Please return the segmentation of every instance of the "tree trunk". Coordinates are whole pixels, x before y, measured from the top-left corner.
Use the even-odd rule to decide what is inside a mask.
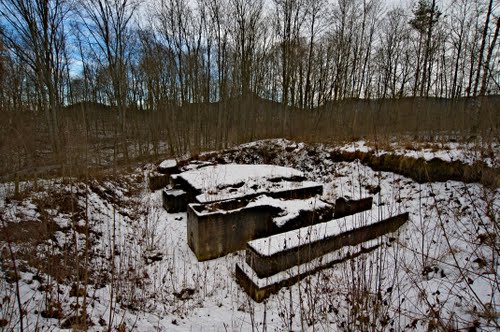
[[[475,96],[477,95],[477,91],[479,87],[479,83],[483,62],[484,50],[486,46],[486,41],[491,13],[492,12],[493,0],[490,0],[486,17],[486,19],[483,31],[480,50],[479,53],[479,59],[478,64],[475,81],[473,95]],[[487,76],[487,73],[482,74]]]

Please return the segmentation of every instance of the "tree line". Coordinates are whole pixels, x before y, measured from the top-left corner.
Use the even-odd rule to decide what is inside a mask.
[[[193,104],[218,102],[241,96],[255,96],[300,109],[313,109],[332,101],[347,99],[380,99],[409,97],[431,97],[454,98],[497,94],[500,90],[499,51],[500,5],[492,0],[458,0],[441,2],[442,8],[433,0],[417,0],[408,8],[388,4],[382,0],[353,1],[349,0],[167,0],[149,1],[127,0],[3,0],[0,5],[0,110],[39,110],[45,113],[49,135],[54,149],[58,150],[58,115],[64,106],[83,102],[109,105],[119,112],[119,131],[125,131],[125,111],[132,109],[152,111]]]

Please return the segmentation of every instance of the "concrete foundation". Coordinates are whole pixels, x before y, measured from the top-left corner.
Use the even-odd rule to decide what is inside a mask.
[[[160,164],[157,169],[159,173],[167,175],[175,174],[179,172],[178,167],[177,161],[174,159],[167,159],[169,160],[165,160],[161,163]]]
[[[278,205],[251,205],[252,202],[244,200],[230,200],[206,205],[198,204],[188,204],[187,224],[188,244],[195,254],[199,261],[211,259],[223,256],[232,252],[245,249],[248,241],[319,223],[332,218],[333,212],[333,206],[325,203],[319,206],[311,206],[309,210],[302,210],[296,215],[287,220],[285,224],[278,224],[273,220],[277,216],[286,212]],[[283,204],[289,204],[289,201],[283,201]]]
[[[188,203],[198,203],[205,204],[222,201],[242,199],[249,200],[259,196],[264,195],[275,198],[292,199],[303,199],[312,197],[323,193],[323,186],[319,183],[308,181],[302,176],[302,172],[289,168],[267,165],[232,165],[210,165],[186,172],[172,175],[170,183],[172,187],[185,190]],[[254,177],[245,178],[244,172],[248,169],[249,172],[259,173],[258,171],[260,166],[265,170],[263,178]],[[281,173],[286,174],[290,173],[290,176],[280,176]],[[272,173],[276,170],[276,174]]]
[[[167,212],[171,213],[175,213],[182,212],[186,211],[188,202],[187,199],[187,194],[185,191],[178,189],[171,189],[169,190],[165,189],[162,193],[163,206]]]
[[[358,200],[347,200],[342,197],[336,200],[335,205],[335,209],[334,218],[336,219],[340,218],[371,209],[373,201],[373,197],[369,197]]]
[[[345,246],[353,246],[369,240],[374,239],[385,234],[394,232],[400,228],[408,219],[408,213],[404,213],[381,221],[332,236],[326,236],[310,242],[306,240],[302,243],[295,245],[289,249],[278,250],[265,255],[258,251],[259,241],[263,241],[267,239],[260,239],[247,244],[246,255],[246,262],[255,272],[259,278],[268,277],[295,266],[303,264],[328,253],[339,249]],[[291,239],[298,237],[296,234],[290,234]],[[282,238],[287,239],[287,233],[284,233]],[[308,229],[305,229],[303,234],[307,234]]]
[[[393,239],[389,238],[384,241],[380,241],[376,243],[369,241],[360,245],[343,250],[339,250],[308,264],[304,264],[301,266],[296,266],[272,278],[259,278],[246,263],[240,264],[236,263],[235,274],[236,281],[253,300],[259,303],[273,294],[276,294],[281,288],[291,286],[307,277],[320,271],[331,267],[335,265],[357,257],[361,255],[372,251],[384,245],[388,245]]]
[[[203,261],[220,257],[232,252],[244,249],[247,242],[253,239],[264,236],[271,233],[273,226],[272,217],[280,211],[276,207],[260,206],[229,211],[207,213],[203,211],[204,206],[196,204],[189,204],[187,215],[187,230],[188,244],[199,261]],[[235,204],[238,202],[231,202]]]
[[[190,247],[200,261],[220,257],[235,251],[245,249],[248,241],[286,232],[313,225],[332,219],[337,208],[325,203],[301,210],[296,216],[290,218],[283,224],[279,224],[274,221],[275,217],[284,213],[283,207],[279,205],[271,206],[262,205],[257,207],[249,205],[252,201],[246,198],[241,199],[224,201],[207,204],[189,204],[187,221],[188,235],[188,243]],[[175,212],[184,211],[185,205],[188,198],[184,195],[180,196],[168,194],[166,190],[164,194],[164,207],[169,211]],[[372,201],[372,197],[360,201],[349,201],[349,209],[343,208],[343,214],[354,214],[370,208],[367,203]],[[180,199],[183,202],[175,202]]]
[[[151,173],[148,180],[150,190],[155,191],[164,188],[170,184],[170,179],[171,175],[179,173],[179,170],[177,166],[177,162],[174,160],[164,160],[157,168],[157,170]]]
[[[166,175],[156,172],[154,173],[149,175],[148,181],[149,187],[151,191],[155,191],[166,187],[170,182],[170,175]]]

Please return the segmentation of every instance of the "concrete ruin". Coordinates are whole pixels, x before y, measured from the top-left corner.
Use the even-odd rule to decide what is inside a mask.
[[[163,189],[163,205],[168,212],[175,212],[186,211],[188,203],[208,204],[213,202],[242,199],[249,200],[264,194],[271,197],[289,199],[302,199],[322,194],[323,186],[317,182],[306,181],[303,173],[295,169],[271,165],[243,165],[231,164],[223,165],[201,164],[196,168],[177,174],[171,174],[170,179],[171,189]],[[178,190],[183,190],[182,196]]]
[[[236,264],[235,271],[236,281],[254,301],[261,302],[272,294],[277,293],[281,288],[290,286],[317,272],[382,247],[390,247],[400,229],[408,221],[408,212],[379,221],[362,220],[359,215],[341,219],[343,225],[339,225],[339,219],[293,231],[248,242],[245,262]],[[362,227],[359,221],[353,220],[357,217],[361,220]],[[289,240],[287,245],[285,239]]]
[[[170,182],[170,178],[172,174],[179,173],[178,164],[175,159],[169,159],[163,161],[157,168],[157,170],[149,175],[149,188],[153,191],[161,189],[166,187]]]
[[[338,264],[370,252],[381,247],[389,247],[396,238],[389,236],[392,234],[388,234],[373,240],[367,241],[354,246],[346,246],[306,263],[289,268],[270,277],[263,278],[259,278],[250,266],[245,262],[236,264],[235,269],[235,277],[236,281],[249,296],[255,301],[259,303],[273,294],[277,293],[281,288],[291,286],[307,277],[325,269],[330,268]]]
[[[213,202],[245,198],[249,199],[264,194],[273,197],[291,199],[306,198],[322,193],[323,188],[321,184],[310,181],[306,181],[303,173],[292,168],[270,165],[249,165],[227,164],[225,165],[209,165],[177,174],[171,176],[172,187],[184,190],[187,195],[188,202],[207,204]]]
[[[377,238],[386,234],[396,232],[408,219],[408,212],[379,221],[375,220],[364,220],[360,223],[357,215],[345,217],[343,221],[335,220],[267,237],[254,240],[247,243],[246,254],[246,262],[253,270],[259,278],[265,278],[295,266],[309,262],[314,259],[347,246],[354,246]]]
[[[188,244],[199,261],[217,258],[245,248],[248,241],[317,223],[331,218],[333,214],[333,206],[314,197],[300,200],[285,200],[277,199],[266,196],[261,196],[251,200],[232,200],[206,204],[189,204],[188,209],[187,224]]]
[[[157,169],[170,178],[170,188],[162,191],[163,206],[170,213],[187,212],[187,243],[199,261],[214,259],[241,250],[245,250],[245,262],[236,265],[236,280],[257,303],[283,287],[292,285],[306,276],[385,245],[394,240],[390,235],[397,232],[408,219],[407,213],[380,220],[371,217],[376,215],[372,197],[365,197],[358,200],[338,198],[334,204],[321,200],[323,189],[322,184],[306,180],[304,173],[291,168],[269,165],[215,165],[205,162],[184,165],[183,172],[177,172],[177,165],[165,162],[164,167]]]
[[[337,207],[314,196],[308,198],[287,200],[262,195],[251,199],[241,199],[202,204],[197,203],[188,205],[187,231],[188,237],[188,244],[199,261],[217,258],[236,251],[246,249],[248,241],[286,232],[317,224],[332,219],[337,212]],[[372,197],[360,200],[349,200],[351,209],[348,211],[352,214],[371,209]],[[343,213],[348,213],[345,209],[341,206]]]
[[[373,201],[373,197],[369,197],[363,198],[359,200],[347,200],[341,197],[336,200],[335,205],[335,209],[334,218],[336,219],[355,214],[359,212],[371,209]]]
[[[169,190],[162,190],[162,196],[163,206],[166,211],[170,213],[175,213],[182,212],[186,211],[188,203],[187,197],[187,193],[181,189],[171,189]]]

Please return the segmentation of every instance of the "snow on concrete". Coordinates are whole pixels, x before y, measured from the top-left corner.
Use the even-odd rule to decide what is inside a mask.
[[[185,194],[187,193],[183,190],[179,189],[170,189],[166,191],[167,194],[171,196],[177,197]]]
[[[185,172],[171,177],[175,178],[181,178],[190,184],[194,188],[201,191],[217,190],[217,187],[222,187],[240,184],[251,179],[268,179],[300,177],[304,176],[303,172],[297,170],[292,168],[272,165],[250,165],[228,164],[222,165],[213,165]]]
[[[256,206],[271,206],[279,208],[283,211],[279,216],[273,218],[273,222],[279,227],[283,227],[289,221],[299,216],[301,211],[313,211],[319,209],[323,209],[329,207],[331,205],[323,201],[317,196],[306,199],[300,200],[290,200],[278,199],[270,197],[263,195],[250,202],[247,206],[249,207]]]
[[[244,182],[237,185],[237,187],[233,187],[225,185],[220,185],[214,189],[210,189],[196,196],[196,200],[200,203],[205,203],[239,198],[243,197],[263,194],[272,192],[273,193],[280,193],[295,190],[313,188],[320,186],[319,183],[311,181],[289,181],[285,180],[277,182],[269,181],[269,178],[253,178],[247,180]]]
[[[322,239],[340,235],[341,233],[348,232],[360,227],[372,225],[378,222],[377,215],[378,206],[371,210],[362,212],[357,214],[309,226],[263,238],[250,241],[248,245],[257,252],[260,256],[271,256],[281,251],[298,247],[305,244],[321,241]]]
[[[159,166],[159,168],[163,169],[167,169],[174,168],[177,166],[177,161],[174,159],[169,159],[162,161]]]
[[[350,254],[358,253],[362,248],[367,249],[375,247],[386,242],[388,236],[383,236],[376,239],[369,240],[356,245],[348,245],[329,253],[314,259],[309,262],[296,266],[264,278],[259,278],[253,269],[245,262],[239,265],[242,270],[252,281],[256,285],[261,288],[287,280],[321,267],[326,266],[334,262],[345,259]]]
[[[321,200],[319,195],[305,199],[289,199],[291,200],[270,197],[266,195],[260,195],[250,201],[242,207],[231,209],[219,209],[217,205],[210,204],[203,206],[206,208],[201,211],[198,209],[193,209],[196,214],[203,215],[233,213],[246,208],[265,206],[275,207],[281,210],[278,216],[274,217],[273,220],[276,226],[281,227],[285,226],[287,222],[298,217],[302,211],[313,211],[330,207],[332,205],[322,200]]]

